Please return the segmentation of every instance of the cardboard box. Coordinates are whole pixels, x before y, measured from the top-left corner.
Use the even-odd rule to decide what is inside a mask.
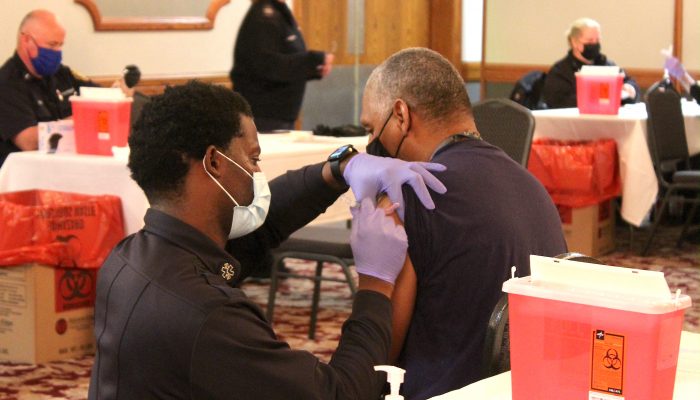
[[[97,269],[79,269],[57,268],[35,264],[28,264],[14,267],[0,267],[0,360],[35,364],[80,356],[94,352],[94,307]]]
[[[615,232],[614,215],[612,208],[611,200],[607,200],[598,204],[586,207],[574,208],[558,205],[557,206],[562,223],[562,227],[569,251],[572,252],[578,252],[593,257],[611,252],[615,249]]]

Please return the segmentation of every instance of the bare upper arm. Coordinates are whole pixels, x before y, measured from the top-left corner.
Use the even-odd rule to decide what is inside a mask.
[[[414,307],[417,288],[417,278],[410,258],[407,253],[402,271],[396,279],[392,299],[393,318],[392,316],[392,341],[389,359],[389,363],[395,363],[401,352],[412,317]],[[387,196],[382,196],[378,201],[378,206],[383,207],[389,207],[391,203]],[[393,216],[397,223],[403,225],[395,212]]]

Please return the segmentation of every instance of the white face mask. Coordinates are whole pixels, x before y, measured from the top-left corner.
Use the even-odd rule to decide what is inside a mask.
[[[245,235],[254,231],[264,223],[269,207],[271,199],[271,193],[264,173],[255,171],[252,175],[237,163],[222,153],[217,150],[220,155],[234,164],[242,170],[253,180],[254,198],[249,206],[241,206],[221,184],[209,172],[206,168],[205,159],[203,159],[203,166],[205,171],[214,181],[229,197],[235,205],[232,219],[232,223],[228,237],[230,239],[234,239]]]

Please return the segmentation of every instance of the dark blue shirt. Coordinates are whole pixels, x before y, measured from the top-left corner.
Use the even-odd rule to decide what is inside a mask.
[[[422,207],[411,190],[404,190],[406,201],[405,225],[409,241],[408,252],[417,274],[417,291],[414,311],[398,365],[407,370],[402,390],[406,399],[424,399],[459,388],[480,379],[484,339],[490,314],[502,294],[502,283],[509,278],[512,265],[517,267],[517,276],[529,276],[529,255],[554,256],[567,251],[557,210],[543,186],[528,172],[499,149],[481,140],[465,139],[440,150],[432,161],[446,165],[447,171],[434,174],[448,187],[444,195],[433,194],[436,208],[430,211]]]

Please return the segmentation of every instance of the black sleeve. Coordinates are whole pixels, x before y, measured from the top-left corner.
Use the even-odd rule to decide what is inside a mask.
[[[267,257],[268,250],[277,246],[295,231],[309,223],[334,203],[341,194],[326,184],[321,173],[324,163],[319,163],[296,170],[290,171],[270,181],[271,201],[269,212],[265,222],[262,227],[250,234],[237,239],[231,240],[227,243],[227,251],[236,256],[243,266],[246,276],[252,270],[257,268],[259,263]]]
[[[700,104],[700,86],[697,82],[690,86],[690,92],[691,96],[695,99],[696,102]]]
[[[237,40],[236,57],[235,61],[244,63],[248,72],[268,81],[277,82],[295,82],[320,78],[320,73],[317,67],[323,64],[325,60],[325,53],[320,51],[286,52],[283,47],[288,33],[283,24],[279,19],[265,17],[258,15],[253,15],[242,27]],[[303,39],[298,36],[297,40],[303,43]],[[297,30],[296,35],[302,35]]]
[[[332,359],[329,364],[322,363],[309,352],[290,349],[287,343],[279,341],[269,325],[254,305],[244,302],[220,308],[209,315],[198,336],[193,352],[191,370],[192,398],[223,399],[360,399],[375,400],[379,398],[385,375],[374,371],[373,366],[387,363],[391,332],[391,304],[388,298],[376,292],[363,290],[356,294],[352,313],[343,326],[341,339]]]
[[[641,98],[641,90],[639,86],[635,80],[630,76],[620,67],[620,71],[624,74],[623,84],[624,83],[631,85],[635,90],[636,94],[634,98],[623,99],[621,102],[623,104],[631,104],[639,102]],[[606,64],[610,66],[617,66],[613,61],[608,60]]]
[[[574,77],[573,72],[569,73],[562,68],[560,64],[555,64],[548,73],[545,80],[543,91],[544,100],[549,108],[569,108],[577,106],[576,93],[574,86]]]
[[[13,140],[15,136],[25,129],[37,125],[38,121],[32,103],[32,98],[28,89],[20,82],[15,83],[9,82],[0,85],[0,138],[7,141]]]

